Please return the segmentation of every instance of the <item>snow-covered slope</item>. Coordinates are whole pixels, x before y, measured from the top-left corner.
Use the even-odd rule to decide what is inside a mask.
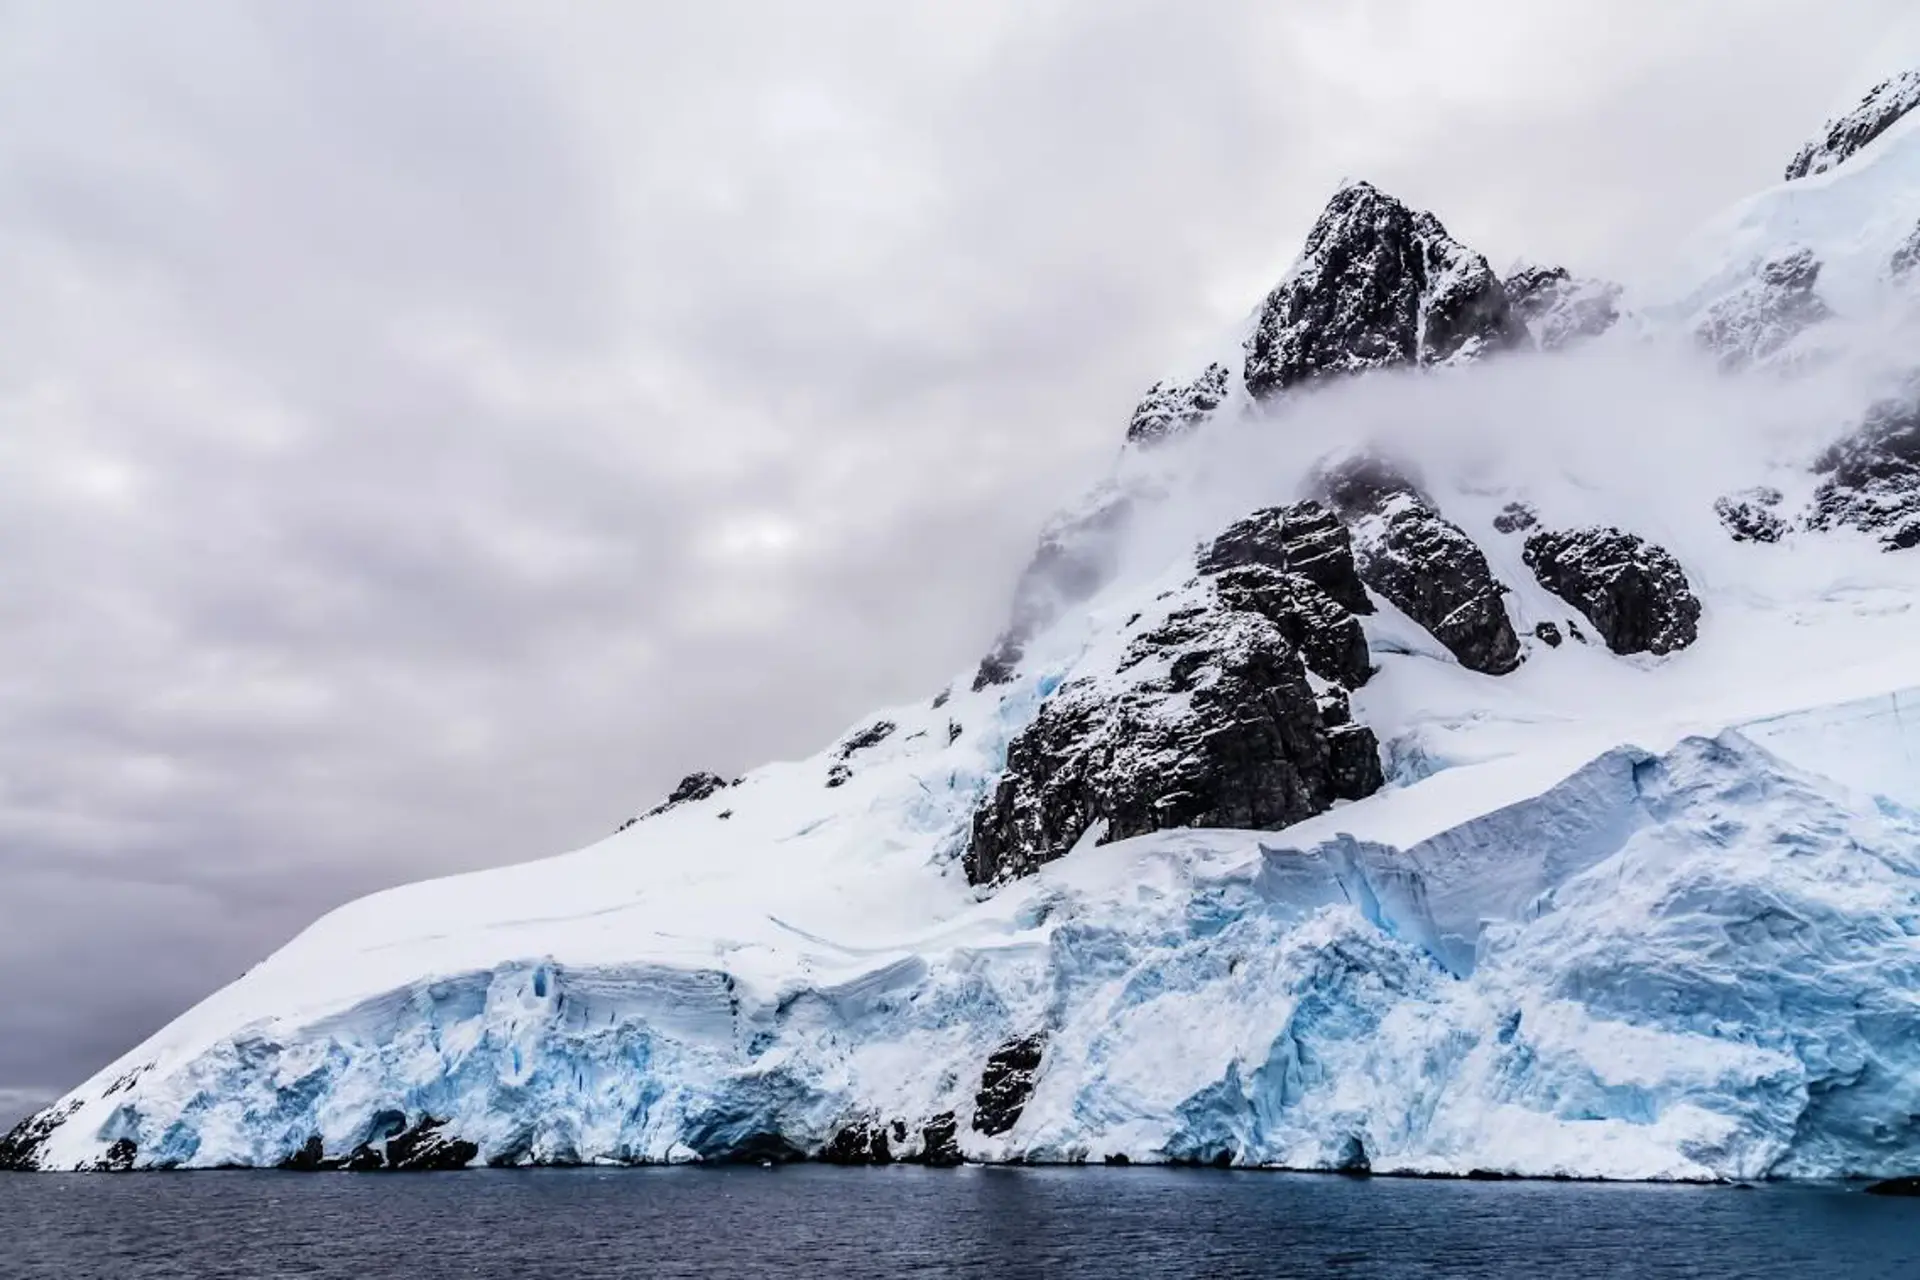
[[[1437,222],[1360,183],[1338,192],[1298,265],[1221,351],[1147,393],[1108,480],[1049,527],[994,652],[935,696],[869,715],[819,755],[728,781],[702,774],[604,842],[557,858],[395,889],[340,908],[0,1142],[0,1165],[47,1169],[257,1165],[372,1168],[749,1158],[1199,1161],[1299,1167],[1657,1179],[1920,1173],[1920,553],[1887,531],[1920,519],[1920,437],[1869,405],[1908,393],[1913,295],[1898,254],[1920,224],[1920,127],[1896,118],[1822,171],[1759,194],[1703,231],[1676,271],[1624,289],[1537,267],[1504,282]]]

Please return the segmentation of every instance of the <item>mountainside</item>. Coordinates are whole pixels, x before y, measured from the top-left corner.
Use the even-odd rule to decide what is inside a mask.
[[[1920,550],[1920,95],[1913,75],[1883,85],[1794,159],[1788,177],[1701,229],[1677,273],[1624,286],[1534,265],[1502,277],[1436,219],[1363,182],[1342,187],[1244,331],[1140,400],[1109,477],[1047,526],[992,650],[937,695],[869,716],[816,756],[727,779],[700,772],[603,842],[557,858],[397,888],[344,906],[0,1141],[0,1167],[402,1169],[553,1163],[815,1158],[844,1162],[1169,1161],[1406,1173],[1704,1179],[1913,1175],[1920,1172],[1920,728]]]

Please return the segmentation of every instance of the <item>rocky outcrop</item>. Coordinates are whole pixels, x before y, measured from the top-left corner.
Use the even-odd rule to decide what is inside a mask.
[[[1817,489],[1807,525],[1816,529],[1850,527],[1874,534],[1887,549],[1906,549],[1920,544],[1920,380],[1899,395],[1878,402],[1869,409],[1860,427],[1816,459],[1815,471],[1826,476]]]
[[[703,800],[735,784],[715,774],[702,771],[685,776],[663,801],[644,813],[623,822],[615,831],[624,831],[641,821],[657,816],[679,806]]]
[[[1536,347],[1553,352],[1607,332],[1620,320],[1621,285],[1590,278],[1576,278],[1564,267],[1524,266],[1514,271],[1503,284],[1512,314],[1525,325]]]
[[[1156,382],[1139,402],[1129,423],[1127,439],[1130,444],[1149,446],[1186,431],[1203,421],[1219,408],[1229,393],[1232,370],[1217,362],[1211,364],[1190,383]]]
[[[1875,87],[1852,110],[1827,124],[1821,134],[1801,149],[1787,166],[1784,175],[1789,182],[1836,168],[1866,147],[1920,103],[1920,69],[1890,78]]]
[[[1251,564],[1303,577],[1352,614],[1370,615],[1374,608],[1357,573],[1351,537],[1332,510],[1313,500],[1259,511],[1231,525],[1198,555],[1197,564],[1203,573],[1219,574]]]
[[[64,1105],[46,1108],[22,1120],[0,1139],[0,1172],[9,1171],[27,1172],[37,1169],[40,1150],[51,1136],[78,1108],[78,1102],[69,1102]]]
[[[1161,600],[1151,618],[1137,618],[1111,670],[1081,672],[1057,689],[1008,748],[1004,774],[974,817],[965,866],[971,883],[988,883],[1026,874],[1066,852],[1091,831],[1103,842],[1176,827],[1209,826],[1276,829],[1323,811],[1336,800],[1360,798],[1383,784],[1373,733],[1353,721],[1343,692],[1370,676],[1364,633],[1344,600],[1366,602],[1344,531],[1315,503],[1254,513],[1201,551],[1202,575]],[[1317,697],[1309,670],[1331,686]]]
[[[1046,1042],[1044,1033],[1006,1042],[993,1052],[984,1066],[981,1083],[976,1095],[972,1128],[983,1135],[994,1136],[1011,1130],[1018,1121],[1033,1091],[1042,1061]]]
[[[1701,607],[1678,560],[1663,548],[1614,527],[1591,527],[1564,531],[1537,531],[1527,538],[1522,557],[1543,586],[1577,608],[1591,622],[1611,650],[1618,654],[1651,653],[1659,656],[1687,647],[1696,639]]]
[[[1434,365],[1518,346],[1526,341],[1525,326],[1511,314],[1507,295],[1485,258],[1453,239],[1433,214],[1415,211],[1366,183],[1353,183],[1336,194],[1313,227],[1293,272],[1267,297],[1247,346],[1244,382],[1256,399],[1323,378],[1385,368]]]
[[[1713,504],[1716,516],[1735,542],[1778,542],[1788,531],[1788,522],[1776,512],[1783,501],[1783,494],[1776,488],[1759,486],[1717,498]]]
[[[1134,512],[1134,497],[1120,489],[1109,487],[1096,491],[1082,507],[1058,517],[1043,530],[1037,550],[1017,583],[1010,621],[978,668],[972,687],[976,691],[1011,680],[1028,642],[1068,608],[1091,597],[1108,581],[1117,566],[1120,540]]]
[[[1517,668],[1521,659],[1520,643],[1504,606],[1505,587],[1495,578],[1483,552],[1466,533],[1440,515],[1411,478],[1377,455],[1360,455],[1322,470],[1317,485],[1352,533],[1359,576],[1371,588],[1435,636],[1466,668],[1489,674],[1503,674]]]
[[[840,744],[834,754],[834,759],[829,769],[826,785],[830,788],[841,786],[852,777],[851,758],[858,753],[876,746],[894,733],[897,726],[891,721],[882,719],[851,735]]]
[[[1723,369],[1735,371],[1771,361],[1799,337],[1834,314],[1815,289],[1822,266],[1811,250],[1801,248],[1757,264],[1747,281],[1712,304],[1695,332],[1696,339],[1718,358]]]
[[[1513,501],[1504,505],[1500,512],[1496,514],[1492,523],[1496,532],[1507,535],[1533,528],[1538,522],[1538,515],[1534,508],[1525,502]]]

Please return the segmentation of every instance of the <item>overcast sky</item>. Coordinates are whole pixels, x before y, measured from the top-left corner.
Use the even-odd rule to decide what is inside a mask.
[[[985,648],[1038,524],[1106,465],[1141,389],[1256,303],[1341,177],[1363,176],[1436,213],[1502,268],[1521,255],[1625,275],[1718,207],[1768,182],[1840,98],[1861,92],[1912,0],[1390,0],[565,3],[49,3],[0,3],[0,1119],[86,1075],[343,899],[390,883],[560,851],[601,836],[696,767],[730,772],[814,750],[873,706],[934,691]]]

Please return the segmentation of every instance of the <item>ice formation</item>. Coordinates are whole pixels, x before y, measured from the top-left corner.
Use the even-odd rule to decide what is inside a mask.
[[[694,774],[663,803],[599,844],[552,859],[398,888],[344,906],[0,1141],[0,1166],[47,1169],[242,1166],[382,1168],[729,1159],[1159,1161],[1416,1173],[1698,1179],[1914,1175],[1920,1164],[1920,552],[1880,533],[1920,514],[1920,486],[1879,408],[1910,381],[1915,285],[1897,263],[1920,229],[1920,129],[1877,93],[1871,125],[1702,231],[1679,273],[1624,289],[1539,270],[1517,291],[1427,216],[1361,184],[1343,189],[1288,281],[1203,364],[1150,390],[1108,481],[1049,529],[994,652],[936,696],[865,717],[821,754],[727,779]],[[1377,743],[1378,767],[1302,788],[1258,830],[1194,829],[1195,789],[1324,765],[1333,741]],[[1004,790],[1014,741],[1050,757],[1045,840],[1003,823],[1007,874],[967,875],[982,806]],[[1348,503],[1337,478],[1394,476]],[[1068,711],[1060,742],[1027,731]],[[1818,461],[1849,439],[1852,470]],[[1263,550],[1265,528],[1308,531]],[[1869,506],[1880,523],[1825,518]]]

